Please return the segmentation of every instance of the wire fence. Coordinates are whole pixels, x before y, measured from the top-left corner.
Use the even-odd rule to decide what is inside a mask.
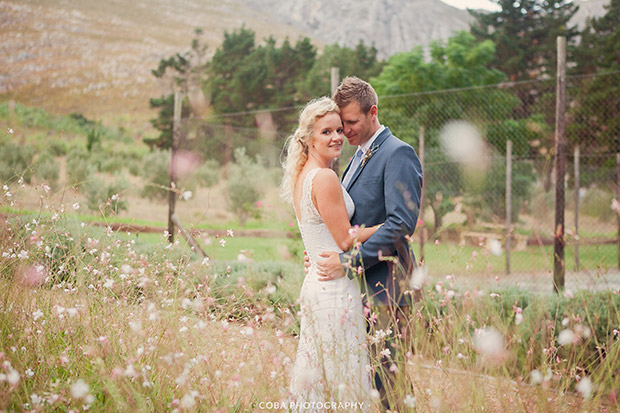
[[[549,290],[552,281],[555,204],[554,148],[555,118],[555,78],[488,86],[379,97],[379,119],[399,138],[412,145],[423,159],[425,179],[423,207],[415,237],[417,257],[433,276],[457,275],[473,280],[498,276],[516,283],[543,282]],[[620,137],[617,116],[620,111],[620,97],[605,93],[604,85],[609,82],[620,82],[620,73],[612,73],[599,76],[574,76],[567,79],[567,160],[565,222],[567,288],[576,288],[617,286],[620,255],[618,205]],[[183,119],[178,150],[192,154],[210,169],[224,168],[227,172],[216,179],[237,181],[242,199],[230,208],[246,214],[247,219],[261,194],[248,194],[253,186],[278,185],[282,149],[286,139],[295,129],[300,107],[253,111],[199,119]],[[346,147],[339,166],[343,171],[354,149]],[[506,192],[508,165],[510,186]],[[234,185],[229,184],[229,191],[234,192]],[[510,146],[510,163],[506,156]]]

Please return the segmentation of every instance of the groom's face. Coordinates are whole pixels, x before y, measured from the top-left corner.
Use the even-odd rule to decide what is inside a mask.
[[[373,106],[369,112],[365,114],[362,112],[358,103],[354,101],[341,108],[341,117],[344,128],[344,133],[350,145],[357,146],[362,144],[370,139],[374,133],[373,126],[373,116],[376,116],[376,106]]]

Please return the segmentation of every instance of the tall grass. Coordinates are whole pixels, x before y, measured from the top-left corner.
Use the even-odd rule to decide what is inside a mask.
[[[0,410],[28,410],[155,411],[180,410],[217,411],[260,411],[261,402],[287,401],[290,369],[295,356],[299,320],[297,298],[304,274],[300,263],[202,260],[180,243],[174,245],[140,242],[106,228],[87,226],[68,205],[48,208],[51,214],[10,215],[0,221]],[[396,379],[388,394],[389,403],[400,411],[483,411],[592,411],[617,410],[618,368],[620,361],[620,298],[617,291],[581,292],[559,296],[534,295],[517,289],[495,291],[464,288],[451,276],[426,287],[406,318],[407,331],[370,331],[370,342],[391,352],[370,359],[373,370],[382,362],[394,371]],[[231,245],[240,241],[231,233],[222,238]],[[10,198],[3,191],[3,202]]]

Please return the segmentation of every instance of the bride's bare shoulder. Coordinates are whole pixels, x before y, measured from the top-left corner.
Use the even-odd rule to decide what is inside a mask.
[[[319,189],[327,187],[331,187],[340,186],[340,182],[338,177],[336,173],[332,169],[328,168],[321,168],[316,174],[314,180],[313,187]]]

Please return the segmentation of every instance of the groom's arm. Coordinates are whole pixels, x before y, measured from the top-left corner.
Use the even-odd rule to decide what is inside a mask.
[[[420,162],[414,150],[409,146],[398,147],[391,156],[384,173],[384,190],[386,214],[386,219],[383,226],[356,250],[341,253],[339,257],[341,265],[346,271],[350,279],[354,277],[359,273],[358,268],[366,269],[379,263],[379,252],[384,256],[392,256],[400,245],[408,242],[406,237],[414,233],[419,213],[423,174]]]

